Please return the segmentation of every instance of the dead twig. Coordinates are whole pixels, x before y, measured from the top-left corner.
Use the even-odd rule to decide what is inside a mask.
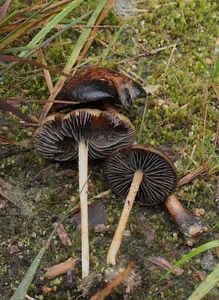
[[[189,174],[188,174],[182,178],[178,181],[178,187],[180,187],[184,185],[189,183],[199,176],[208,172],[209,168],[210,167],[206,164],[201,166],[200,166],[197,168],[190,171]]]
[[[40,105],[45,105],[45,101],[44,100],[40,99],[24,99],[20,97],[16,96],[18,97],[0,97],[0,105],[2,100],[3,102],[7,101],[9,104],[10,102],[15,103],[15,102],[19,104],[28,103],[36,103]],[[52,101],[46,101],[47,102],[65,104],[69,104],[73,105],[74,104],[78,104],[78,102],[69,101],[61,100],[54,100]]]
[[[72,269],[79,260],[80,259],[74,259],[72,258],[68,260],[59,264],[53,266],[48,268],[46,268],[46,272],[44,276],[48,279],[51,279],[55,277],[65,273],[69,270]]]
[[[3,111],[9,112],[15,115],[26,123],[38,123],[38,119],[37,121],[36,117],[32,117],[31,115],[27,115],[21,112],[21,110],[15,106],[5,101],[0,101],[0,110],[5,110]]]
[[[48,69],[43,69],[44,75],[47,85],[48,88],[50,93],[51,94],[53,90],[53,85],[50,73]],[[42,62],[42,64],[47,66],[46,60],[44,54],[42,50],[40,49],[38,53],[39,53],[39,56]]]
[[[132,269],[132,263],[130,263],[126,269],[122,272],[110,283],[102,290],[98,292],[93,296],[89,299],[92,300],[102,300],[106,298],[106,297],[112,293],[113,289],[117,288],[127,277],[131,271]]]

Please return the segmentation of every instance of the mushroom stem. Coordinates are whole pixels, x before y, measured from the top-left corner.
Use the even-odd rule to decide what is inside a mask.
[[[88,225],[88,186],[87,182],[88,176],[88,147],[84,142],[80,142],[78,147],[79,167],[79,183],[80,199],[81,221],[81,246],[82,274],[82,278],[88,277],[89,273],[89,246]]]
[[[192,238],[199,234],[204,232],[207,231],[207,227],[203,225],[200,221],[188,212],[179,201],[176,197],[175,195],[170,195],[164,203],[167,209],[174,221],[179,227],[179,228],[183,235],[187,238]]]
[[[115,233],[108,253],[107,258],[107,263],[110,264],[115,265],[116,263],[116,256],[120,246],[123,236],[129,217],[135,198],[140,186],[143,177],[143,173],[141,170],[137,170],[134,174],[130,189],[126,199],[124,207]]]

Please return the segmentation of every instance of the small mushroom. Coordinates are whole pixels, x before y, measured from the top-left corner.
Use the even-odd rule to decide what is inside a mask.
[[[104,173],[109,184],[114,192],[123,197],[126,197],[126,199],[122,214],[107,256],[107,264],[116,264],[116,256],[120,246],[122,239],[128,220],[135,198],[145,205],[149,206],[161,203],[167,199],[167,197],[173,193],[176,187],[177,181],[176,171],[174,165],[164,153],[153,147],[144,145],[136,145],[131,148],[123,148],[117,151],[107,159],[104,170]]]
[[[93,159],[100,159],[105,158],[118,148],[124,146],[132,145],[134,141],[134,130],[133,126],[127,118],[120,114],[88,109],[83,109],[70,112],[66,115],[60,114],[55,114],[48,117],[40,128],[36,138],[36,146],[40,154],[46,158],[58,161],[65,161],[75,159],[78,155],[79,173],[79,185],[81,212],[82,258],[82,279],[89,275],[89,251],[88,228],[88,209],[87,205],[88,177],[88,155]]]
[[[71,79],[65,84],[59,93],[56,98],[59,100],[63,100],[76,102],[80,103],[85,103],[99,101],[113,100],[115,102],[120,103],[128,107],[133,104],[134,101],[139,98],[146,98],[146,93],[142,86],[128,77],[123,74],[105,68],[97,67],[89,67],[80,71]],[[53,105],[56,110],[65,107],[62,105]]]
[[[188,246],[193,246],[196,240],[196,237],[200,235],[201,233],[205,232],[209,231],[208,230],[207,226],[204,225],[201,220],[193,216],[189,211],[184,208],[175,195],[171,195],[165,200],[164,204],[166,208],[171,216],[174,222],[177,224],[180,231],[186,239]],[[174,163],[180,158],[179,154],[174,152],[169,148],[165,146],[161,145],[155,147],[162,151],[172,160],[173,164]]]
[[[199,219],[194,217],[189,211],[184,208],[175,195],[171,195],[165,200],[164,204],[175,223],[178,225],[180,231],[184,236],[187,240],[187,242],[188,246],[192,246],[195,242],[195,238],[202,233],[207,231],[208,229]]]

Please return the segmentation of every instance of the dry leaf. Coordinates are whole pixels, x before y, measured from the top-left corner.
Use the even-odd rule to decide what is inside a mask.
[[[165,259],[160,257],[149,257],[149,259],[148,260],[158,266],[166,270],[168,270],[172,268],[174,266]],[[184,270],[180,268],[176,268],[171,272],[173,273],[177,276],[181,275],[184,271]]]
[[[64,224],[60,224],[57,229],[57,233],[63,245],[68,246],[66,245],[70,246],[71,245],[71,241],[63,225]]]

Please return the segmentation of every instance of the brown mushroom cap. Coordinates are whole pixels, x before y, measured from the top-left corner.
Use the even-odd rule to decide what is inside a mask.
[[[175,168],[173,164],[165,154],[157,149],[150,146],[142,145],[136,145],[131,148],[123,148],[117,151],[107,159],[104,170],[106,178],[113,191],[122,197],[126,197],[129,191],[135,171],[142,170],[144,174],[139,190],[137,194],[137,198],[142,204],[149,205],[153,205],[161,202],[167,199],[168,196],[174,192],[177,182],[177,177]]]
[[[80,110],[76,110],[71,112],[66,115],[60,114],[55,114],[48,117],[41,127],[36,137],[36,146],[40,154],[46,158],[61,161],[65,161],[75,159],[78,154],[78,143],[82,141],[88,144],[89,152],[89,156],[93,159],[100,159],[108,156],[119,147],[131,145],[134,143],[134,128],[130,121],[124,116],[118,113],[113,112],[113,113],[97,110],[87,109],[82,109]]]
[[[76,75],[65,84],[55,99],[62,100],[71,101],[80,103],[84,103],[96,101],[106,99],[113,99],[114,102],[120,103],[125,106],[129,106],[138,98],[146,98],[146,93],[141,85],[123,74],[105,68],[97,67],[88,67],[76,73]],[[54,104],[54,109],[59,109],[64,107],[67,105],[60,105]]]

